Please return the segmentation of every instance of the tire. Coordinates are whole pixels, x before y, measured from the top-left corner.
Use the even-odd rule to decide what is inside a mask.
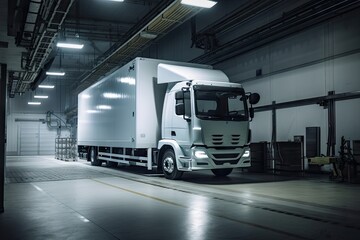
[[[174,152],[172,149],[167,149],[169,150],[166,150],[162,158],[162,168],[164,176],[168,179],[175,180],[180,179],[183,173],[184,172],[179,171],[177,168],[176,160]]]
[[[89,158],[92,166],[99,166],[103,163],[98,159],[96,148],[95,147],[91,147],[89,154]]]
[[[118,166],[118,163],[116,162],[109,161],[105,161],[106,163],[106,167],[114,168]]]
[[[223,169],[213,169],[211,170],[215,176],[219,177],[223,177],[229,175],[232,171],[234,169],[230,168],[227,168]]]

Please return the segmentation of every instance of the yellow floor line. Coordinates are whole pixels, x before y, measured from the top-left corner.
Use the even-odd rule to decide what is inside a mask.
[[[95,179],[91,179],[94,181],[102,184],[105,185],[122,190],[130,193],[134,194],[151,199],[165,203],[181,207],[186,208],[188,208],[184,205],[183,205],[176,203],[172,202],[159,198],[145,194],[128,189],[124,188],[111,184]]]

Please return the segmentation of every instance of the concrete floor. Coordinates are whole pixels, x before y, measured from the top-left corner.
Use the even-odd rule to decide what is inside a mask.
[[[33,157],[7,157],[7,175],[5,189],[5,212],[0,215],[0,239],[120,239],[124,240],[133,239],[175,240],[179,239],[200,240],[225,239],[360,239],[360,185],[339,183],[328,181],[325,176],[301,178],[243,173],[236,171],[226,178],[216,178],[209,172],[200,172],[185,174],[182,181],[170,181],[155,173],[148,173],[144,168],[120,167],[114,169],[90,166],[86,161],[70,162],[63,162],[52,157],[37,156]]]

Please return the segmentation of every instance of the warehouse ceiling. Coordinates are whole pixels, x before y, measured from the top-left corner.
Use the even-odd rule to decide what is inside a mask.
[[[69,0],[20,0],[16,1],[8,0],[7,35],[14,38],[18,54],[9,54],[8,62],[20,62],[20,67],[8,64],[9,81],[8,85],[10,98],[27,91],[36,89],[40,84],[48,81],[55,76],[46,76],[47,71],[66,72],[66,78],[61,82],[70,86],[78,92],[85,88],[110,71],[133,58],[141,51],[151,44],[154,40],[162,37],[170,31],[199,12],[201,8],[181,4],[179,0]],[[60,42],[73,43],[85,45],[82,49],[66,49],[55,46]]]
[[[10,98],[35,89],[41,84],[55,82],[59,77],[46,75],[47,71],[66,72],[66,77],[61,79],[61,83],[68,86],[76,94],[98,80],[102,76],[123,65],[172,30],[197,14],[202,8],[181,4],[181,0],[30,0],[0,0],[6,8],[0,9],[0,22],[7,22],[7,27],[1,26],[0,33],[0,62],[8,64],[8,90]],[[212,22],[204,28],[197,30],[195,21],[192,21],[192,36],[193,46],[204,50],[203,54],[191,60],[196,63],[217,64],[233,57],[295,33],[342,14],[360,7],[360,0],[339,0],[335,1],[321,0],[307,0],[294,2],[288,12],[280,14],[279,17],[246,32],[235,31],[238,35],[232,34],[228,41],[218,41],[223,36],[279,4],[289,4],[287,0],[246,0],[231,12]],[[60,42],[83,44],[83,49],[66,49],[55,46]]]

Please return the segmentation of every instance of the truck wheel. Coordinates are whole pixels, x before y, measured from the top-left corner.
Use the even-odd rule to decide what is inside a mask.
[[[90,157],[91,165],[94,166],[100,166],[102,162],[99,160],[98,159],[97,152],[95,148],[96,147],[91,147],[90,151],[89,155],[90,153]]]
[[[169,149],[165,151],[165,152],[162,159],[162,167],[165,178],[173,180],[180,179],[183,173],[177,169],[176,160],[174,152],[172,149]]]
[[[213,169],[211,170],[215,176],[223,177],[229,175],[232,171],[234,169],[230,168],[226,168],[224,169]]]

